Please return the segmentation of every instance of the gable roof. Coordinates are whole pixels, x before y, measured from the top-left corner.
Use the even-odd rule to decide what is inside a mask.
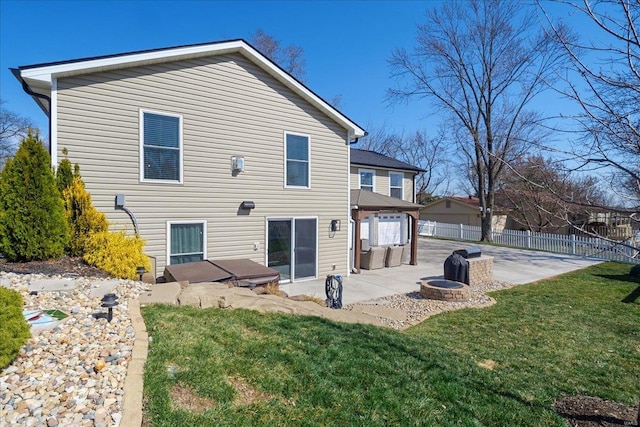
[[[38,99],[38,95],[51,96],[53,84],[57,78],[73,76],[98,72],[180,60],[233,53],[238,53],[254,63],[280,82],[348,130],[350,138],[354,139],[365,136],[366,131],[320,97],[244,40],[239,39],[225,41],[204,43],[123,53],[22,66],[11,70],[22,84],[26,92],[31,94],[48,116],[50,112],[50,106]]]
[[[421,205],[373,192],[360,189],[352,189],[350,192],[351,204],[352,209],[364,209],[387,210],[420,210],[423,206]]]
[[[417,173],[424,172],[424,170],[410,164],[382,154],[374,151],[351,148],[351,164],[366,166],[412,171]]]

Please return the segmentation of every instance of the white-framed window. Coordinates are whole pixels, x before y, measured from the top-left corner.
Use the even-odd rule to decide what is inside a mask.
[[[285,187],[306,188],[310,188],[311,175],[310,154],[310,137],[306,135],[284,132],[285,152]]]
[[[207,225],[207,221],[203,220],[195,220],[191,221],[167,221],[167,263],[171,265],[205,260],[207,257],[206,244],[207,240],[206,235]]]
[[[140,109],[140,180],[144,182],[182,183],[183,177],[183,119],[181,115]]]
[[[364,190],[374,192],[375,188],[374,181],[375,183],[375,171],[366,169],[359,169],[359,187]]]
[[[390,183],[389,195],[392,197],[397,198],[402,200],[404,195],[403,185],[404,175],[403,173],[391,172],[389,174],[389,185]]]

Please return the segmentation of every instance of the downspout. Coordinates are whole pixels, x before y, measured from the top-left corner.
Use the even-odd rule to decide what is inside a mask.
[[[416,181],[417,173],[414,173],[413,176],[413,203],[417,203],[417,196]]]
[[[358,138],[353,143],[349,141],[349,132],[347,132],[347,147],[348,153],[347,160],[347,216],[348,220],[347,231],[348,234],[347,239],[347,268],[346,277],[350,276],[352,271],[353,265],[355,243],[353,240],[353,226],[348,226],[352,224],[351,203],[351,149],[350,145],[358,141]]]
[[[19,70],[11,68],[11,71],[14,75],[20,82],[24,91],[29,95],[33,97],[41,99],[46,100],[49,106],[49,113],[46,113],[46,110],[44,109],[46,114],[49,119],[48,123],[49,145],[48,150],[51,159],[52,153],[51,151],[52,147],[51,134],[52,130],[51,113],[51,98],[46,95],[37,93],[31,90],[31,89],[21,76]],[[41,106],[42,108],[42,103],[38,102]]]

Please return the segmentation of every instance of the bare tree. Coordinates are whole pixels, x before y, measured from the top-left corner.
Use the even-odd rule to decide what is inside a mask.
[[[369,134],[363,139],[359,148],[374,151],[392,157],[425,170],[416,176],[416,191],[419,204],[430,201],[436,194],[444,195],[448,194],[451,178],[449,157],[445,142],[444,136],[441,132],[436,138],[429,138],[425,131],[417,131],[408,137],[403,134],[398,134],[391,131],[384,126],[368,126]]]
[[[509,217],[524,229],[537,232],[552,232],[573,231],[572,226],[581,227],[589,224],[594,213],[594,204],[604,204],[604,195],[597,184],[597,179],[591,176],[574,176],[566,171],[560,161],[534,154],[511,163],[505,172],[496,195],[496,204],[509,210]]]
[[[562,50],[552,42],[552,38],[541,32],[533,11],[521,3],[504,0],[481,0],[471,2],[457,0],[443,2],[441,6],[427,11],[426,23],[418,26],[415,50],[410,53],[403,49],[395,50],[390,59],[393,75],[406,85],[388,90],[389,100],[396,101],[426,98],[431,101],[436,110],[445,114],[452,139],[474,170],[477,192],[481,205],[482,240],[490,240],[495,188],[506,163],[523,155],[530,141],[541,139],[540,115],[527,110],[531,101],[546,88],[562,61]]]
[[[291,45],[283,46],[279,40],[263,31],[262,29],[258,29],[252,36],[250,40],[251,44],[263,54],[299,80],[304,82],[306,74],[306,62],[304,56],[304,49],[296,45]]]
[[[560,89],[564,95],[575,101],[580,112],[567,118],[573,119],[581,136],[569,154],[575,169],[598,172],[602,181],[610,184],[610,190],[618,200],[617,206],[605,206],[611,210],[628,214],[635,222],[640,220],[640,118],[640,2],[630,0],[611,0],[585,1],[581,3],[560,1],[573,10],[588,18],[596,30],[590,33],[592,39],[575,40],[566,38],[564,32],[558,29],[558,24],[548,19],[552,34],[570,57],[572,68],[566,75],[564,88]]]
[[[2,168],[7,158],[12,156],[17,148],[17,144],[20,138],[24,137],[27,135],[29,128],[33,128],[33,124],[31,120],[5,108],[4,105],[5,101],[0,98],[0,169]]]

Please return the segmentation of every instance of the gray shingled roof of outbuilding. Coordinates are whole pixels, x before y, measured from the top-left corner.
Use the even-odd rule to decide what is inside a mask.
[[[425,171],[422,169],[410,164],[373,151],[364,150],[353,148],[351,148],[351,164],[357,165],[386,168],[393,169],[413,171],[417,173]]]

